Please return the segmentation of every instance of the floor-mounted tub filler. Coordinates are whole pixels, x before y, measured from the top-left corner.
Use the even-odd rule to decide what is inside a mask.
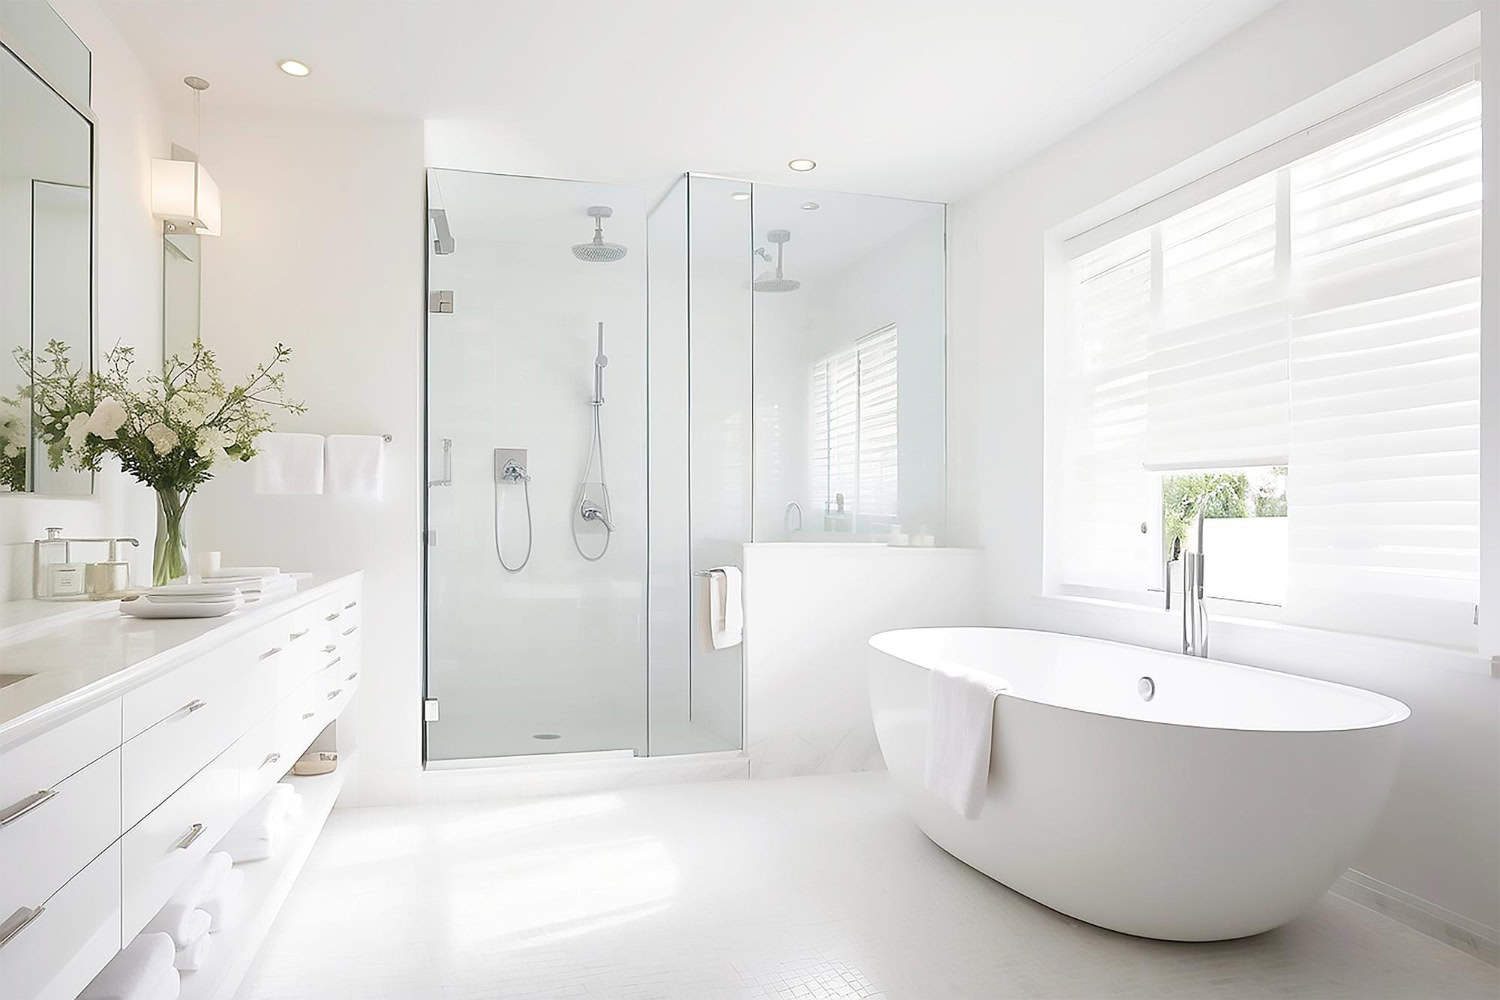
[[[1096,925],[1143,937],[1190,941],[1231,939],[1263,932],[1289,921],[1315,902],[1352,863],[1386,799],[1399,756],[1402,723],[1411,713],[1402,702],[1361,689],[1260,669],[1074,636],[1006,628],[937,628],[889,631],[869,640],[882,654],[872,668],[870,692],[876,732],[890,772],[926,836],[960,860],[1038,902]],[[978,817],[968,820],[928,790],[923,780],[930,730],[930,672],[955,666],[1003,678],[1005,689],[995,700],[988,784]]]

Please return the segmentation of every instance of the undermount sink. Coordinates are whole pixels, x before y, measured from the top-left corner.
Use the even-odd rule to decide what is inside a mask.
[[[0,673],[0,688],[3,688],[32,676],[28,674]]]

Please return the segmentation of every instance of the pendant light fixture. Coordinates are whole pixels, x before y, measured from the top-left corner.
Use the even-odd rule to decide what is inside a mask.
[[[221,207],[218,187],[193,151],[174,144],[171,159],[154,158],[151,163],[153,216],[163,219],[166,232],[216,236],[221,234]],[[196,140],[201,145],[201,95],[211,84],[199,76],[188,76],[183,81],[194,93],[194,104]]]

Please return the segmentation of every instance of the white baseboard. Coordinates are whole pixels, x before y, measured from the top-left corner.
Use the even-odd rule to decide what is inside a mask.
[[[1500,935],[1497,930],[1350,868],[1341,876],[1330,890],[1334,893],[1389,917],[1411,928],[1493,965],[1500,965]]]

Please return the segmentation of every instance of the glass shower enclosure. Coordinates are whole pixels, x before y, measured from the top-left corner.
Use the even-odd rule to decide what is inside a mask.
[[[429,767],[476,765],[544,755],[665,755],[737,750],[744,746],[744,645],[713,642],[708,570],[739,565],[747,541],[932,543],[944,530],[944,212],[934,203],[776,187],[689,173],[661,189],[432,169],[428,171],[426,380],[425,758]]]
[[[687,218],[686,179],[648,212],[649,193],[639,188],[435,169],[428,172],[426,392],[427,460],[425,575],[425,756],[429,766],[457,766],[548,754],[658,755],[738,749],[742,744],[743,647],[714,649],[706,627],[707,567],[737,564],[750,532],[750,323],[747,299],[749,205],[734,205],[741,218]]]

